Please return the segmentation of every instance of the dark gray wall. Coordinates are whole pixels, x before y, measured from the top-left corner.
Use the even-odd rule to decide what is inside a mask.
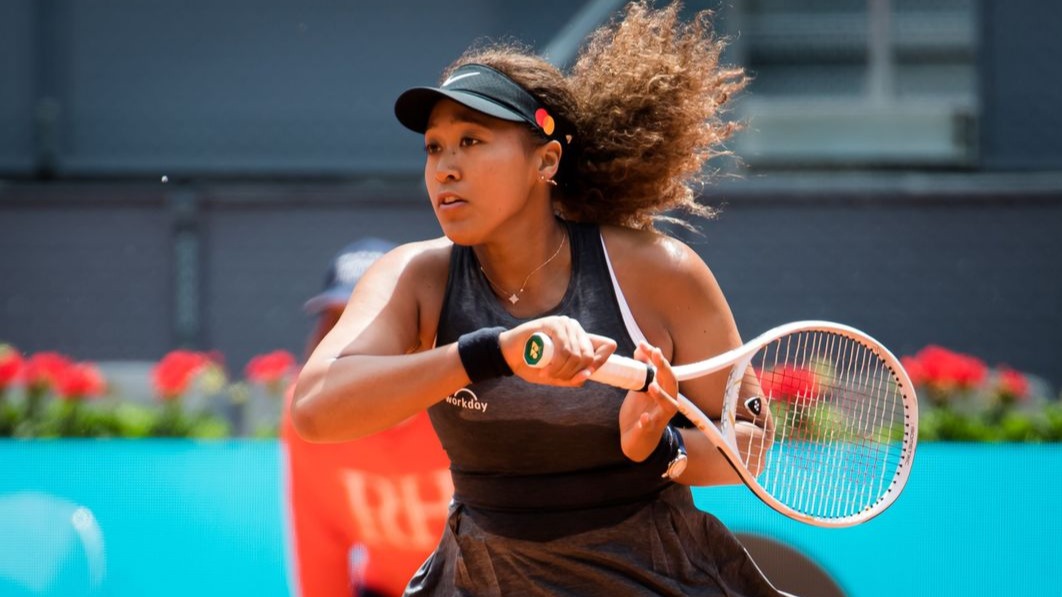
[[[809,197],[736,197],[718,221],[706,225],[703,239],[689,239],[712,266],[729,299],[745,337],[792,319],[823,319],[844,322],[867,331],[899,354],[910,354],[931,342],[978,355],[993,364],[1008,363],[1062,383],[1062,347],[1058,347],[1062,318],[1062,191],[1037,197],[973,196],[846,195]]]
[[[14,0],[0,5],[0,173],[15,173],[26,174],[34,171],[37,158],[34,134],[34,106],[38,93],[39,56],[35,44],[38,38],[35,28],[34,0]]]
[[[246,0],[169,2],[158,0],[14,0],[0,4],[0,172],[27,176],[42,168],[54,176],[241,176],[384,175],[416,169],[416,153],[407,151],[412,134],[399,127],[390,110],[395,96],[408,86],[435,83],[442,69],[477,39],[512,37],[542,48],[579,7],[579,3],[557,0],[517,3],[470,0],[396,2],[381,0]]]
[[[155,359],[180,343],[221,350],[237,368],[253,355],[282,346],[299,354],[309,325],[300,307],[320,287],[329,258],[345,243],[368,234],[402,242],[438,236],[438,226],[417,185],[376,189],[352,185],[219,185],[179,188],[161,184],[72,186],[23,184],[0,189],[0,249],[9,257],[0,262],[0,338],[29,351],[55,349],[83,359]],[[710,200],[727,204],[718,220],[699,223],[702,235],[681,234],[714,269],[746,338],[788,320],[817,318],[841,321],[863,329],[904,355],[933,342],[1012,365],[1062,384],[1062,190],[1022,193],[972,190],[961,194],[839,191],[783,195],[734,183]],[[194,240],[191,258],[181,248],[189,237]]]
[[[382,176],[407,173],[416,162],[404,149],[408,136],[394,121],[389,110],[394,96],[406,86],[434,81],[442,67],[478,38],[515,38],[541,49],[559,33],[584,3],[559,0],[517,3],[474,0],[388,2],[384,0],[248,0],[167,2],[162,0],[8,0],[0,4],[0,176],[103,176]],[[993,170],[1062,169],[1062,78],[1053,75],[1062,59],[1061,5],[1038,0],[978,1],[979,166]],[[740,37],[740,23],[730,22],[725,2],[719,28]],[[716,7],[718,0],[690,1],[689,8]],[[771,88],[772,80],[754,84],[751,93]]]
[[[60,350],[78,358],[101,360],[156,359],[177,345],[221,349],[238,368],[252,355],[281,346],[300,354],[309,324],[301,311],[302,303],[321,288],[330,258],[346,243],[369,234],[402,242],[438,236],[439,232],[431,211],[413,184],[410,191],[377,191],[349,185],[192,186],[128,184],[26,184],[0,186],[0,248],[11,258],[0,265],[0,341],[12,342],[24,351]]]
[[[1062,4],[1038,0],[981,0],[981,102],[982,118],[981,151],[983,167],[996,170],[1062,169],[1062,77],[1058,76],[1062,62]]]
[[[169,271],[172,232],[168,212],[156,197],[137,195],[134,200],[125,189],[80,187],[72,193],[56,189],[35,189],[30,200],[20,201],[0,189],[0,195],[14,200],[0,202],[0,252],[6,255],[0,276],[0,337],[27,350],[61,350],[90,359],[158,355],[170,344],[171,275]]]

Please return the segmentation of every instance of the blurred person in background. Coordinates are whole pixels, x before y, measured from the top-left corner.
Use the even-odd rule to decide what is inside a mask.
[[[289,523],[289,554],[296,597],[332,597],[341,596],[378,597],[400,595],[408,581],[435,546],[445,522],[452,489],[447,459],[425,413],[421,412],[384,431],[345,443],[319,444],[308,442],[295,433],[289,416],[283,415],[280,433],[285,456],[286,500]],[[334,257],[322,292],[305,303],[305,310],[315,321],[308,339],[306,350],[307,357],[338,320],[354,288],[366,268],[394,244],[369,237],[348,245]]]

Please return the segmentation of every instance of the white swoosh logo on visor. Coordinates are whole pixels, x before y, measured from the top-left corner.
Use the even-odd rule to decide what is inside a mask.
[[[445,81],[442,85],[442,87],[446,87],[459,80],[467,77],[476,76],[482,73],[476,72],[470,72],[452,76]]]

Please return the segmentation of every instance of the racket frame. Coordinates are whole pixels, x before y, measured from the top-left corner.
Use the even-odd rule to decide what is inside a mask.
[[[902,491],[910,475],[917,443],[918,406],[913,384],[900,362],[885,346],[864,332],[847,325],[821,320],[808,320],[788,323],[772,328],[740,346],[711,358],[694,363],[672,366],[673,375],[679,383],[730,368],[722,408],[721,420],[717,425],[685,396],[677,394],[675,404],[678,411],[709,439],[725,458],[746,486],[765,504],[792,519],[815,526],[834,528],[853,526],[870,520],[891,506]],[[873,504],[857,513],[839,517],[815,516],[793,509],[771,495],[748,469],[737,446],[736,431],[739,395],[742,379],[757,352],[772,342],[789,335],[808,332],[833,333],[854,340],[878,356],[895,377],[902,400],[904,430],[898,467],[883,495]],[[631,390],[644,391],[655,377],[652,365],[626,357],[614,355],[590,376],[591,380]],[[534,334],[525,348],[525,362],[534,367],[542,367],[548,364],[553,352],[552,342],[544,334]],[[538,355],[537,359],[528,358],[532,349]],[[530,348],[533,341],[537,348]]]

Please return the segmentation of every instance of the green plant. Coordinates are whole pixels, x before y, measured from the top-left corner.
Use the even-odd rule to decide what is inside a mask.
[[[992,368],[976,357],[931,344],[913,356],[902,357],[902,361],[916,387],[920,400],[919,435],[922,440],[977,442],[1062,442],[1062,407],[1057,399],[1053,399],[1047,385],[1005,365]]]
[[[100,370],[93,363],[77,362],[56,352],[43,352],[25,356],[12,346],[0,343],[0,437],[31,438],[135,438],[161,437],[209,439],[231,437],[234,433],[256,437],[276,437],[282,391],[290,382],[295,370],[294,357],[282,350],[255,357],[245,372],[248,381],[229,382],[218,354],[177,349],[165,355],[151,370],[152,396],[121,396],[110,387]],[[267,393],[263,400],[268,408],[260,409],[253,427],[247,423],[247,396]]]

